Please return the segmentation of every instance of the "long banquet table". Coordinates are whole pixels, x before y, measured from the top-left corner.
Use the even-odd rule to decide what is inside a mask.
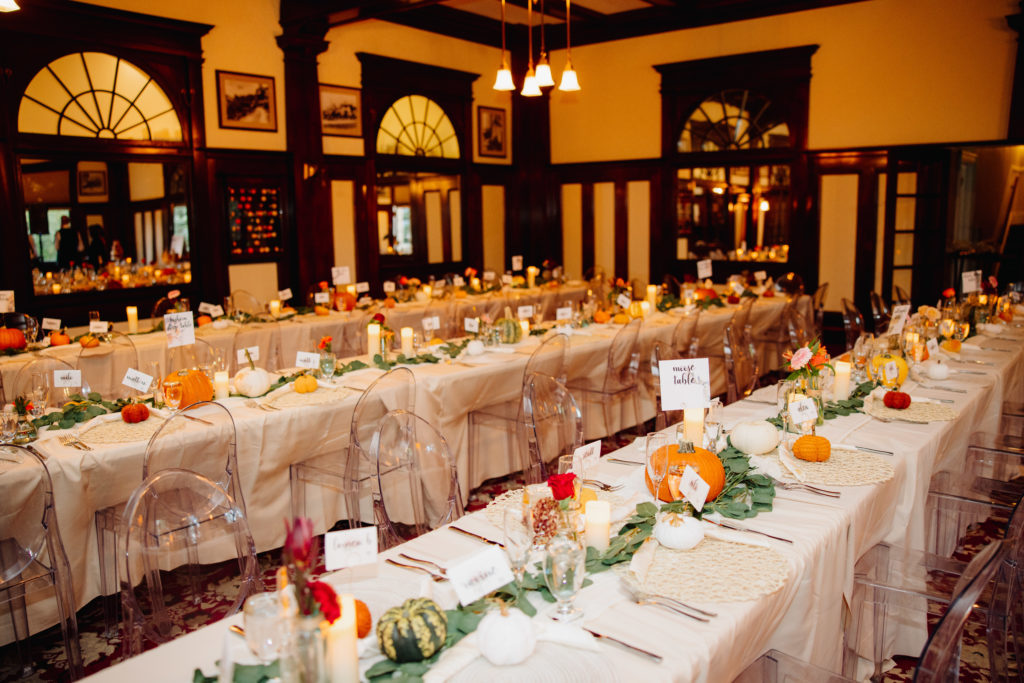
[[[970,432],[996,428],[1003,399],[1019,399],[1024,389],[1024,334],[1014,329],[1014,339],[976,337],[973,344],[1006,350],[964,350],[963,357],[992,365],[953,365],[982,371],[983,375],[955,375],[941,385],[966,390],[965,394],[937,392],[909,381],[905,387],[914,396],[952,397],[958,414],[952,421],[927,424],[882,423],[866,415],[855,414],[828,421],[818,432],[838,441],[893,451],[894,478],[878,485],[843,487],[840,500],[825,499],[797,491],[778,491],[773,509],[741,524],[793,540],[793,544],[767,541],[789,561],[789,576],[782,589],[754,601],[703,604],[720,615],[706,624],[631,602],[612,571],[593,576],[594,584],[582,590],[575,603],[584,610],[583,625],[664,656],[660,665],[602,641],[593,651],[541,643],[536,654],[520,666],[494,670],[481,658],[465,660],[466,646],[457,646],[435,666],[436,680],[529,679],[543,675],[556,680],[730,681],[765,650],[772,647],[838,672],[841,666],[844,599],[849,599],[854,561],[876,542],[884,541],[923,545],[923,508],[931,473],[944,469],[957,470]],[[384,559],[400,551],[449,566],[483,548],[479,542],[443,528],[381,554],[375,566],[332,574],[326,578],[340,591],[351,592],[367,602],[375,616],[405,598],[423,594],[450,601],[443,588],[407,571],[384,563]],[[94,675],[96,681],[130,681],[159,670],[166,680],[186,680],[196,666],[211,674],[229,636],[228,625],[242,622],[238,614]],[[725,409],[724,425],[728,429],[745,420],[769,417],[774,411],[773,387]],[[603,481],[624,483],[626,492],[643,499],[642,469],[613,463],[604,458],[594,476]],[[496,540],[501,532],[479,511],[459,520],[459,525]],[[612,454],[615,458],[640,461],[636,444]],[[379,654],[361,660],[362,671],[379,658]],[[553,610],[541,603],[541,620]]]

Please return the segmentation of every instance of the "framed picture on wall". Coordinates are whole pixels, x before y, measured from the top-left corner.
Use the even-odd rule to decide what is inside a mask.
[[[348,137],[362,137],[361,104],[361,91],[357,88],[320,84],[319,88],[322,135]]]
[[[508,153],[507,144],[507,129],[506,110],[502,108],[497,108],[478,106],[477,110],[478,116],[478,155],[488,157],[506,158]]]
[[[275,81],[274,77],[224,71],[216,71],[218,103],[219,127],[225,128],[275,132],[277,129]]]
[[[102,196],[107,194],[107,172],[104,170],[84,170],[78,172],[78,194],[84,196]]]

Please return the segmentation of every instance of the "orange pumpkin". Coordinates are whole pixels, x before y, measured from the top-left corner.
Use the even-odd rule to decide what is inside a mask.
[[[699,447],[693,448],[693,452],[680,452],[678,444],[671,444],[661,448],[653,454],[655,458],[668,457],[668,474],[658,490],[658,499],[669,503],[676,499],[673,488],[677,493],[685,466],[690,465],[710,487],[706,500],[713,500],[722,492],[725,482],[725,472],[721,460],[714,453]],[[645,468],[645,479],[648,490],[654,494],[654,484]]]
[[[320,316],[326,316],[330,315],[330,310],[325,307],[320,305],[316,305],[314,309],[315,315]]]
[[[717,298],[718,294],[714,289],[702,288],[698,288],[694,293],[694,298],[698,300],[705,299],[712,299]]]
[[[142,403],[129,403],[121,408],[121,414],[122,418],[125,423],[137,423],[142,422],[149,418],[150,414],[148,407]]]
[[[64,330],[58,331],[55,330],[50,333],[49,337],[50,345],[53,346],[61,346],[70,344],[71,340],[70,336]]]
[[[18,328],[0,328],[0,351],[9,350],[18,350],[23,349],[27,346],[27,342],[23,332]]]
[[[609,322],[611,318],[610,314],[606,311],[602,310],[598,310],[594,312],[593,317],[594,323],[601,324]]]
[[[209,379],[204,372],[198,369],[180,370],[169,374],[164,381],[176,381],[181,382],[183,390],[182,400],[180,404],[183,408],[199,401],[211,401],[214,394],[213,386]]]
[[[203,326],[209,324],[213,322],[211,316],[207,315],[199,315],[196,320],[197,326]]]
[[[353,294],[347,291],[339,293],[338,297],[342,303],[341,310],[350,311],[354,309],[357,303],[357,297]]]
[[[395,299],[389,296],[384,299],[385,307],[391,309],[395,307],[397,303]]]
[[[98,347],[100,342],[98,338],[90,334],[85,334],[78,340],[82,348],[93,348]]]
[[[828,439],[824,437],[815,435],[804,435],[797,439],[793,446],[793,455],[802,460],[813,462],[826,462],[830,457],[831,445]]]

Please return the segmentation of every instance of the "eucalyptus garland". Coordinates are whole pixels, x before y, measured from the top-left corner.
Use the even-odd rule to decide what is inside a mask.
[[[825,402],[823,406],[823,417],[827,420],[863,412],[864,400],[876,386],[876,382],[868,381],[857,386],[847,399]],[[784,429],[784,422],[781,415],[765,419],[780,429]]]
[[[69,429],[78,424],[86,422],[102,415],[119,413],[122,407],[130,402],[126,399],[118,399],[114,401],[104,401],[98,392],[91,392],[87,395],[75,394],[70,396],[60,411],[55,411],[42,416],[32,421],[33,426],[37,429],[48,426],[50,430]]]

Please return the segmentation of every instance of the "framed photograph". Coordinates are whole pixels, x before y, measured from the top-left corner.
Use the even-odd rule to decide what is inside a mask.
[[[348,137],[362,137],[361,104],[361,91],[356,88],[320,84],[319,88],[322,135]]]
[[[107,195],[107,172],[104,170],[85,170],[78,172],[78,194],[84,196],[100,196]]]
[[[275,82],[273,77],[217,70],[216,75],[217,83],[219,126],[223,128],[240,129],[272,132],[277,130]]]
[[[506,110],[502,108],[494,108],[482,106],[478,106],[477,110],[478,116],[478,152],[479,156],[506,158],[508,153],[507,146],[507,127]]]

